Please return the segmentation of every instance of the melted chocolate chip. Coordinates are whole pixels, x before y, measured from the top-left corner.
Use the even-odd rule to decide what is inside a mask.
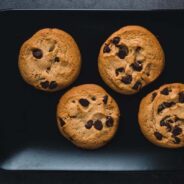
[[[103,53],[109,53],[111,50],[109,46],[107,45],[105,45],[103,51]]]
[[[153,94],[152,92],[152,97],[151,101],[153,101],[157,95],[157,93],[155,91]]]
[[[119,46],[119,53],[118,51],[117,56],[121,59],[123,59],[127,56],[128,52],[128,48],[127,47],[123,45],[119,45],[118,48]]]
[[[104,105],[105,104],[107,104],[108,99],[108,95],[105,95],[103,98]]]
[[[65,124],[64,120],[63,119],[59,117],[59,119],[58,117],[60,125],[62,128]]]
[[[142,65],[141,61],[137,61],[135,62],[130,65],[133,69],[133,70],[137,71],[141,71],[142,69]]]
[[[137,81],[132,88],[132,89],[136,90],[140,90],[142,86],[142,85],[141,81]]]
[[[58,86],[57,85],[56,81],[51,81],[49,87],[49,89],[54,89]]]
[[[169,131],[171,127],[169,127],[171,122],[172,124],[173,122],[173,120],[169,118],[172,118],[169,116],[165,116],[160,122],[160,126],[164,126],[168,127]]]
[[[117,68],[115,71],[117,77],[118,76],[120,72],[121,73],[124,72],[124,68],[123,67],[119,67],[121,68]]]
[[[179,95],[179,101],[180,103],[184,103],[184,92],[180,92]]]
[[[167,87],[163,89],[160,93],[164,95],[169,95],[169,92],[171,92],[171,89],[170,91]]]
[[[178,137],[174,137],[175,140],[173,141],[175,144],[179,144],[181,141]]]
[[[159,113],[166,108],[168,108],[173,106],[177,103],[173,102],[164,102],[158,106],[158,108],[157,112]]]
[[[85,125],[86,128],[89,129],[93,126],[93,121],[91,120],[89,120]]]
[[[32,52],[33,56],[37,59],[41,59],[43,56],[42,50],[37,48],[33,49]]]
[[[106,121],[106,126],[108,127],[112,127],[114,122],[113,118],[111,116],[107,116]]]
[[[157,132],[154,132],[155,137],[159,140],[162,140],[162,136],[163,137],[161,133]]]
[[[113,44],[117,45],[120,41],[120,37],[114,37],[112,41]]]
[[[41,87],[45,89],[49,87],[49,81],[43,81],[45,82],[41,82],[40,85],[43,86]]]
[[[79,102],[82,106],[87,107],[89,105],[89,101],[86,99],[80,99]]]
[[[126,84],[130,84],[132,81],[132,76],[131,75],[127,75],[123,77],[122,77],[121,81]]]
[[[59,62],[60,61],[59,57],[55,57],[54,62]]]
[[[95,129],[100,130],[102,130],[103,126],[102,122],[100,120],[96,120],[94,123],[94,125]]]
[[[172,131],[173,136],[176,136],[182,133],[182,129],[179,127],[177,126],[176,125]]]

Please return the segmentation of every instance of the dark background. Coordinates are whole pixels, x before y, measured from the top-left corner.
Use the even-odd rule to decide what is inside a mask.
[[[67,172],[11,172],[0,172],[0,184],[8,183],[11,184],[37,183],[42,184],[42,183],[47,184],[54,183],[52,184],[67,183],[102,183],[137,183],[135,184],[143,183],[157,183],[161,184],[168,183],[166,184],[179,183],[183,183],[184,177],[184,173],[180,172],[155,172],[139,173],[125,172],[127,173],[117,172],[90,172],[92,173],[84,172],[73,172],[75,173]],[[115,0],[117,1],[109,0],[47,0],[29,0],[20,1],[0,0],[0,9],[14,8],[39,9],[184,9],[184,0]]]

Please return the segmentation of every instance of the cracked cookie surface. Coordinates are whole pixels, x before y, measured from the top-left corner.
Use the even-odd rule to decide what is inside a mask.
[[[145,137],[153,143],[159,146],[171,148],[175,148],[184,147],[184,84],[176,83],[171,84],[167,84],[162,86],[158,89],[150,93],[145,97],[142,100],[140,104],[138,116],[140,128]]]
[[[60,133],[74,144],[79,147],[86,149],[95,149],[103,146],[109,142],[115,134],[118,127],[119,117],[119,110],[118,106],[115,101],[104,89],[97,85],[93,84],[84,84],[71,89],[62,96],[58,104],[57,109],[57,122]]]
[[[164,53],[160,44],[155,36],[151,32],[144,28],[140,26],[125,26],[111,35],[105,42],[101,47],[98,59],[98,66],[100,74],[105,83],[113,89],[118,92],[124,94],[133,94],[138,92],[142,88],[156,79],[161,73],[164,67]]]
[[[51,29],[47,28],[38,31],[28,40],[23,44],[20,50],[19,57],[19,61],[18,63],[20,72],[24,80],[29,84],[33,86],[38,89],[46,91],[56,91],[64,88],[72,83],[76,79],[79,74],[81,65],[81,58],[79,49],[76,43],[72,37],[67,33],[61,30],[57,29]]]

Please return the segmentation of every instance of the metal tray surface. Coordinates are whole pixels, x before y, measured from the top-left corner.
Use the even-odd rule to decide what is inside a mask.
[[[184,40],[184,11],[123,11],[81,10],[75,11],[55,10],[51,11],[47,10],[42,11],[40,10],[16,10],[12,11],[5,11],[0,13],[0,20],[1,26],[0,30],[1,72],[1,92],[0,141],[0,169],[5,170],[37,170],[84,171],[156,171],[169,170],[171,171],[184,169],[184,149],[173,150],[160,148],[152,144],[145,139],[141,133],[138,125],[137,118],[138,109],[140,101],[147,93],[166,83],[179,82],[184,82],[183,74],[184,70],[183,46]],[[98,54],[100,47],[109,35],[123,26],[132,24],[137,25],[141,25],[147,28],[157,36],[165,52],[166,60],[166,65],[163,73],[157,80],[143,89],[140,93],[130,96],[121,95],[113,91],[103,82],[98,73],[97,60]],[[83,150],[76,147],[59,134],[56,124],[55,113],[56,109],[56,105],[61,95],[65,93],[70,87],[86,83],[95,83],[100,85],[108,91],[115,99],[118,102],[121,112],[120,126],[113,140],[106,146],[100,149],[92,151]],[[22,79],[19,73],[17,64],[20,46],[39,29],[48,27],[59,28],[64,30],[72,35],[78,44],[82,55],[82,69],[80,75],[76,81],[66,89],[55,93],[48,93],[39,91],[26,84]]]

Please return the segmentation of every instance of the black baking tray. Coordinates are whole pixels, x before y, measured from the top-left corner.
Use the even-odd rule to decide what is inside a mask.
[[[169,10],[161,11],[130,11],[120,10],[116,11],[110,10],[41,10],[15,10],[13,11],[2,11],[0,14],[0,22],[1,26],[0,31],[1,88],[0,92],[1,96],[0,135],[0,170],[11,170],[15,171],[19,170],[74,171],[175,171],[184,171],[184,149],[179,149],[175,150],[160,148],[152,144],[145,139],[141,133],[138,124],[137,117],[138,109],[141,98],[151,91],[166,83],[179,82],[184,82],[184,10],[173,11]],[[141,25],[147,28],[155,34],[159,40],[165,52],[166,60],[166,65],[163,73],[156,81],[144,88],[137,94],[131,96],[127,96],[119,94],[110,89],[101,79],[98,72],[97,61],[98,53],[101,45],[111,33],[124,26],[133,24]],[[56,124],[55,112],[57,103],[61,95],[65,93],[70,87],[87,83],[95,83],[100,85],[108,91],[115,99],[119,105],[121,112],[120,125],[114,139],[106,146],[100,149],[92,151],[83,150],[76,147],[59,134]],[[40,29],[49,27],[59,28],[64,30],[72,35],[78,44],[82,55],[82,67],[80,75],[76,81],[66,89],[53,93],[48,93],[36,90],[25,83],[20,76],[17,65],[19,50],[22,43]]]

